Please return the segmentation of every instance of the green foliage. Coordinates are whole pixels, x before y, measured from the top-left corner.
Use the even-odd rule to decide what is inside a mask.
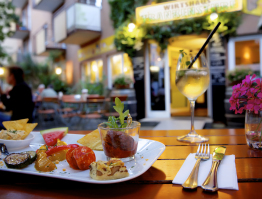
[[[104,78],[101,82],[91,83],[89,80],[85,81],[80,81],[76,84],[75,85],[75,86],[69,89],[68,89],[67,93],[81,94],[82,89],[88,89],[88,94],[94,94],[103,95],[104,93]]]
[[[0,26],[0,45],[2,41],[3,42],[6,37],[10,37],[13,33],[10,29],[11,25],[10,26],[11,22],[14,22],[19,24],[19,18],[14,12],[15,8],[13,6],[11,1],[1,1],[0,4],[0,17],[1,21]],[[7,53],[6,54],[4,50],[1,46],[0,48],[0,60],[2,60],[3,62],[4,59],[9,57]]]
[[[115,99],[115,106],[113,107],[118,114],[119,112],[119,117],[117,118],[113,116],[111,116],[108,118],[108,122],[104,123],[111,128],[125,128],[127,125],[128,124],[124,122],[125,117],[127,117],[129,113],[129,110],[126,110],[123,114],[124,108],[124,103],[122,103],[120,99],[117,96]],[[120,123],[120,125],[117,124],[118,120]]]
[[[135,8],[139,6],[145,5],[148,1],[144,0],[138,2],[138,0],[133,1],[131,0],[124,1],[114,0],[110,0],[109,3],[111,7],[111,19],[116,30],[115,33],[115,45],[117,50],[125,52],[131,57],[134,57],[135,53],[142,48],[143,43],[144,45],[144,40],[151,39],[157,41],[162,51],[166,49],[168,46],[171,38],[176,36],[188,34],[200,34],[203,32],[209,32],[212,30],[219,20],[221,24],[217,32],[224,36],[229,35],[235,35],[237,27],[241,24],[242,14],[243,13],[239,12],[219,13],[219,16],[216,20],[212,21],[208,15],[203,17],[183,19],[184,20],[177,20],[168,22],[153,24],[143,24],[136,28],[131,32],[128,31],[128,24],[135,21]],[[156,0],[157,3],[165,2],[168,0]]]
[[[42,81],[45,77],[49,76],[50,71],[49,73],[48,65],[45,63],[38,63],[33,60],[30,54],[25,54],[27,55],[23,55],[22,60],[21,62],[17,63],[21,68],[23,68],[25,76],[25,80],[33,89],[37,89],[38,85],[42,83]]]
[[[113,84],[116,85],[125,86],[130,84],[134,82],[133,81],[131,78],[124,75],[118,75],[120,76],[116,77]]]
[[[115,29],[122,25],[124,22],[128,20],[131,21],[134,17],[135,12],[134,12],[136,7],[142,6],[146,4],[149,0],[110,0],[108,1],[109,3],[111,8],[111,12],[110,17],[113,22],[113,26]]]
[[[68,86],[65,82],[60,79],[60,76],[56,75],[53,70],[49,67],[49,63],[52,59],[52,57],[49,57],[46,63],[38,63],[33,60],[30,54],[28,54],[23,56],[22,61],[17,64],[22,68],[23,68],[25,76],[25,80],[34,90],[37,89],[37,88],[39,84],[43,84],[47,86],[51,84],[53,85],[55,91],[60,92],[58,91],[67,92],[68,90]]]
[[[248,75],[251,75],[255,73],[258,77],[260,76],[260,72],[254,72],[253,70],[249,69],[235,69],[237,70],[228,71],[226,75],[227,78],[230,84],[233,83],[231,84],[241,83],[243,79],[246,79],[244,78]]]
[[[54,90],[58,92],[61,91],[65,93],[69,92],[68,91],[68,86],[65,82],[60,79],[58,75],[54,74],[50,74],[48,75],[40,76],[40,80],[42,84],[43,83],[46,87],[51,84],[53,86]]]

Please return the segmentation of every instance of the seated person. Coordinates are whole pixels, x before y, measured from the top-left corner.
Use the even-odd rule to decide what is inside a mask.
[[[38,87],[38,88],[34,95],[35,101],[41,101],[41,96],[40,96],[44,89],[45,89],[45,85],[44,84],[40,84]]]
[[[1,112],[0,115],[0,126],[2,126],[2,122],[5,121],[12,120],[16,120],[28,118],[31,123],[33,119],[33,114],[34,104],[32,100],[32,93],[30,87],[25,83],[24,78],[24,73],[22,69],[17,66],[7,67],[7,71],[6,82],[14,87],[12,89],[7,95],[3,93],[1,87],[0,89],[1,99],[2,103],[1,106],[5,105],[5,110],[8,111],[12,111],[12,115],[11,116],[7,115],[6,114]]]
[[[58,96],[56,91],[54,90],[52,85],[48,85],[48,87],[42,91],[40,95],[42,99],[45,97],[57,97]]]
[[[54,97],[58,97],[58,95],[56,91],[54,90],[52,85],[48,85],[48,87],[42,91],[42,93],[40,95],[41,99],[46,98]],[[55,109],[55,110],[59,109],[59,105],[55,103],[51,102],[43,102],[42,104],[42,108],[45,109]]]

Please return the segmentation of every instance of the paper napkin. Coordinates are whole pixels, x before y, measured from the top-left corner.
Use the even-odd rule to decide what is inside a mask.
[[[236,169],[235,162],[235,155],[225,155],[218,168],[217,179],[218,184],[218,188],[223,189],[227,189],[238,190],[238,185]],[[173,184],[183,184],[186,180],[190,174],[196,162],[195,156],[196,155],[192,153],[190,154],[189,154],[184,163],[175,177],[174,181],[173,179]],[[210,159],[206,161],[201,161],[199,169],[198,178],[198,186],[201,186],[202,184],[205,180],[207,176],[208,175],[212,165],[212,156],[210,156]]]

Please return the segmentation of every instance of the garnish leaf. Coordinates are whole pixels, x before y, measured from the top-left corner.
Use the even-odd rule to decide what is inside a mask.
[[[191,62],[190,61],[186,61],[186,64],[187,66],[190,65]]]
[[[128,115],[129,111],[128,109],[125,113],[123,113],[124,107],[124,103],[122,103],[120,99],[117,97],[116,96],[115,101],[116,106],[113,107],[116,111],[117,112],[119,113],[119,119],[122,126],[124,124],[124,120],[127,115]],[[127,112],[128,110],[128,114]]]
[[[129,114],[129,110],[126,110],[123,114],[124,108],[124,103],[122,103],[120,99],[117,96],[115,99],[115,106],[112,107],[116,110],[115,111],[119,114],[119,117],[117,118],[113,116],[109,116],[108,121],[108,122],[103,123],[106,124],[108,127],[113,128],[125,128],[127,127],[127,123],[124,122],[124,120]],[[120,122],[120,125],[117,124]]]

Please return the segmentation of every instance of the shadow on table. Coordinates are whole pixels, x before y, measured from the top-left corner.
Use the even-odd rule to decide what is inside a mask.
[[[148,170],[142,175],[132,180],[131,182],[135,182],[144,183],[148,182],[152,183],[157,184],[164,180],[166,180],[166,176],[164,172],[163,171],[156,168],[152,166],[149,170]],[[154,179],[158,179],[157,181]]]
[[[162,185],[148,187],[148,185],[143,182],[128,181],[126,182],[114,184],[89,184],[66,180],[44,177],[21,174],[1,171],[0,174],[3,180],[0,184],[0,198],[6,198],[4,199],[15,198],[46,198],[50,199],[57,198],[61,198],[65,199],[70,198],[123,198],[132,198],[136,199],[136,196],[141,196],[141,194],[146,196],[142,198],[154,198],[157,194]],[[158,169],[154,169],[150,172],[153,172]]]

